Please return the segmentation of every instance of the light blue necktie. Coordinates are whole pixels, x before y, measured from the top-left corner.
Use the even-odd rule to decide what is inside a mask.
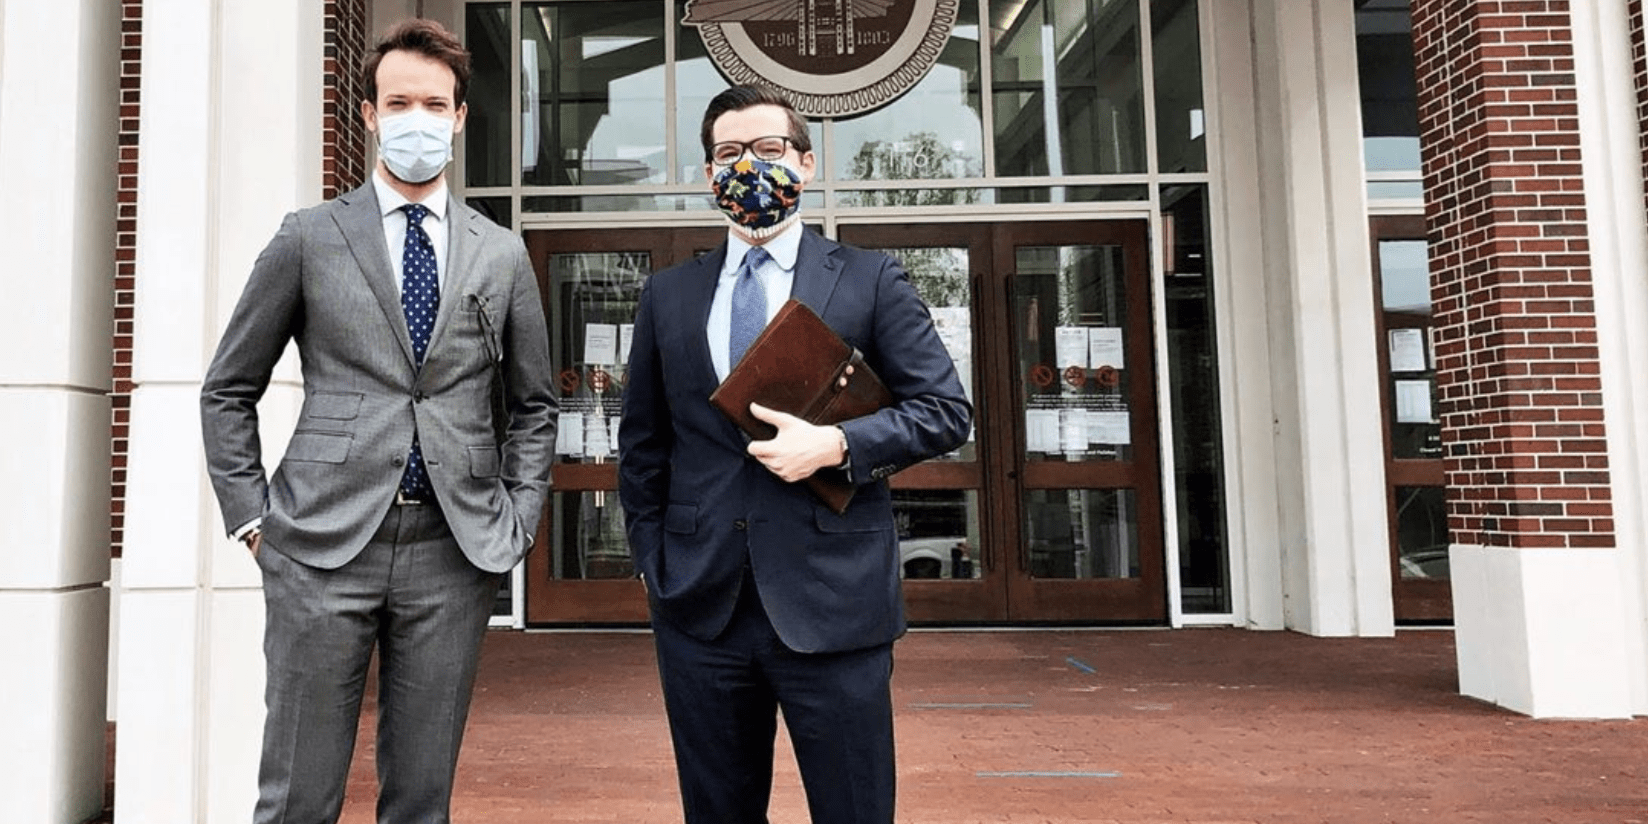
[[[432,243],[428,234],[421,224],[430,210],[421,204],[413,203],[400,207],[407,215],[407,227],[403,252],[403,274],[401,299],[417,367],[422,367],[439,305],[437,264]],[[416,431],[401,483],[401,490],[407,497],[425,501],[432,500],[433,496]]]
[[[735,286],[732,294],[729,343],[729,368],[736,366],[750,345],[763,330],[767,322],[767,306],[765,288],[757,274],[758,269],[772,258],[762,247],[752,246],[746,254],[735,275]]]

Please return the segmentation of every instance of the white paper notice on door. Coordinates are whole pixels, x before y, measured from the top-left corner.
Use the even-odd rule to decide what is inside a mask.
[[[616,365],[623,366],[627,365],[630,355],[634,331],[634,324],[620,324],[618,328],[619,342],[619,360]]]
[[[1060,417],[1058,409],[1029,409],[1025,411],[1026,427],[1026,452],[1052,453],[1060,451]]]
[[[1125,369],[1124,358],[1123,329],[1118,327],[1097,327],[1088,329],[1089,363],[1092,368],[1101,368],[1107,366],[1117,369]]]
[[[1416,328],[1404,328],[1389,330],[1390,352],[1390,371],[1395,372],[1421,372],[1426,370],[1427,362],[1423,330]]]
[[[585,457],[595,459],[605,459],[612,454],[607,423],[604,417],[599,414],[591,414],[584,417],[585,432],[583,437],[584,443],[583,453]]]
[[[558,417],[556,440],[556,450],[557,454],[569,456],[582,456],[584,449],[584,422],[582,413],[574,412],[561,412]]]
[[[1087,327],[1060,326],[1055,329],[1057,367],[1061,369],[1073,366],[1087,368],[1089,344]]]
[[[1087,434],[1089,410],[1076,408],[1059,410],[1060,420],[1059,437],[1061,451],[1069,455],[1078,455],[1087,452],[1089,443]]]
[[[584,350],[584,362],[588,364],[613,366],[618,364],[618,327],[613,324],[589,323],[585,325]]]
[[[1394,384],[1397,423],[1421,424],[1433,422],[1431,385],[1429,380],[1396,380]]]
[[[1087,420],[1089,442],[1096,444],[1119,445],[1129,445],[1131,441],[1130,414],[1125,410],[1093,410],[1088,413]]]

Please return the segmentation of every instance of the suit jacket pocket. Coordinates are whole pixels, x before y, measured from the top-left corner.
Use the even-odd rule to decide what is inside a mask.
[[[698,511],[698,506],[691,504],[685,504],[673,503],[668,505],[665,513],[664,527],[666,531],[677,534],[692,534],[696,532]]]
[[[496,478],[500,475],[501,456],[499,448],[495,446],[470,446],[468,450],[470,460],[471,476],[477,478]]]
[[[839,515],[826,506],[815,502],[814,506],[816,525],[819,531],[825,533],[852,533],[890,530],[893,525],[885,506],[869,506],[861,505],[849,506],[845,513]]]
[[[294,461],[307,461],[340,464],[346,460],[352,443],[352,436],[347,434],[305,431],[294,432],[285,454],[285,460]]]
[[[314,419],[337,420],[352,420],[357,417],[364,397],[363,393],[317,392],[308,395],[305,402],[304,415]]]

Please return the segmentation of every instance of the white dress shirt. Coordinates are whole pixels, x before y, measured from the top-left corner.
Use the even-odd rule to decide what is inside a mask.
[[[729,230],[726,256],[711,305],[707,326],[707,333],[713,365],[718,379],[723,381],[731,370],[729,346],[732,295],[736,282],[736,275],[751,245]],[[795,221],[791,226],[769,239],[763,246],[771,258],[753,273],[763,287],[766,295],[766,321],[770,322],[791,294],[794,281],[799,245],[804,229],[800,221]]]

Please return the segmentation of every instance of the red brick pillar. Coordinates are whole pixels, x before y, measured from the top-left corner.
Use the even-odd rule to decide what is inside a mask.
[[[1413,13],[1425,196],[1437,330],[1435,351],[1452,543],[1483,547],[1518,548],[1587,548],[1615,546],[1580,145],[1569,3],[1561,1],[1413,0]]]
[[[323,199],[331,199],[366,182],[366,132],[360,116],[360,104],[365,95],[361,74],[364,52],[368,45],[366,0],[325,0],[325,44],[323,130]]]
[[[142,0],[121,0],[120,102],[118,132],[116,251],[113,287],[115,296],[111,404],[111,557],[120,558],[123,539],[127,457],[129,442],[133,344],[133,308],[135,292],[136,226],[138,174],[138,147],[141,86]]]

